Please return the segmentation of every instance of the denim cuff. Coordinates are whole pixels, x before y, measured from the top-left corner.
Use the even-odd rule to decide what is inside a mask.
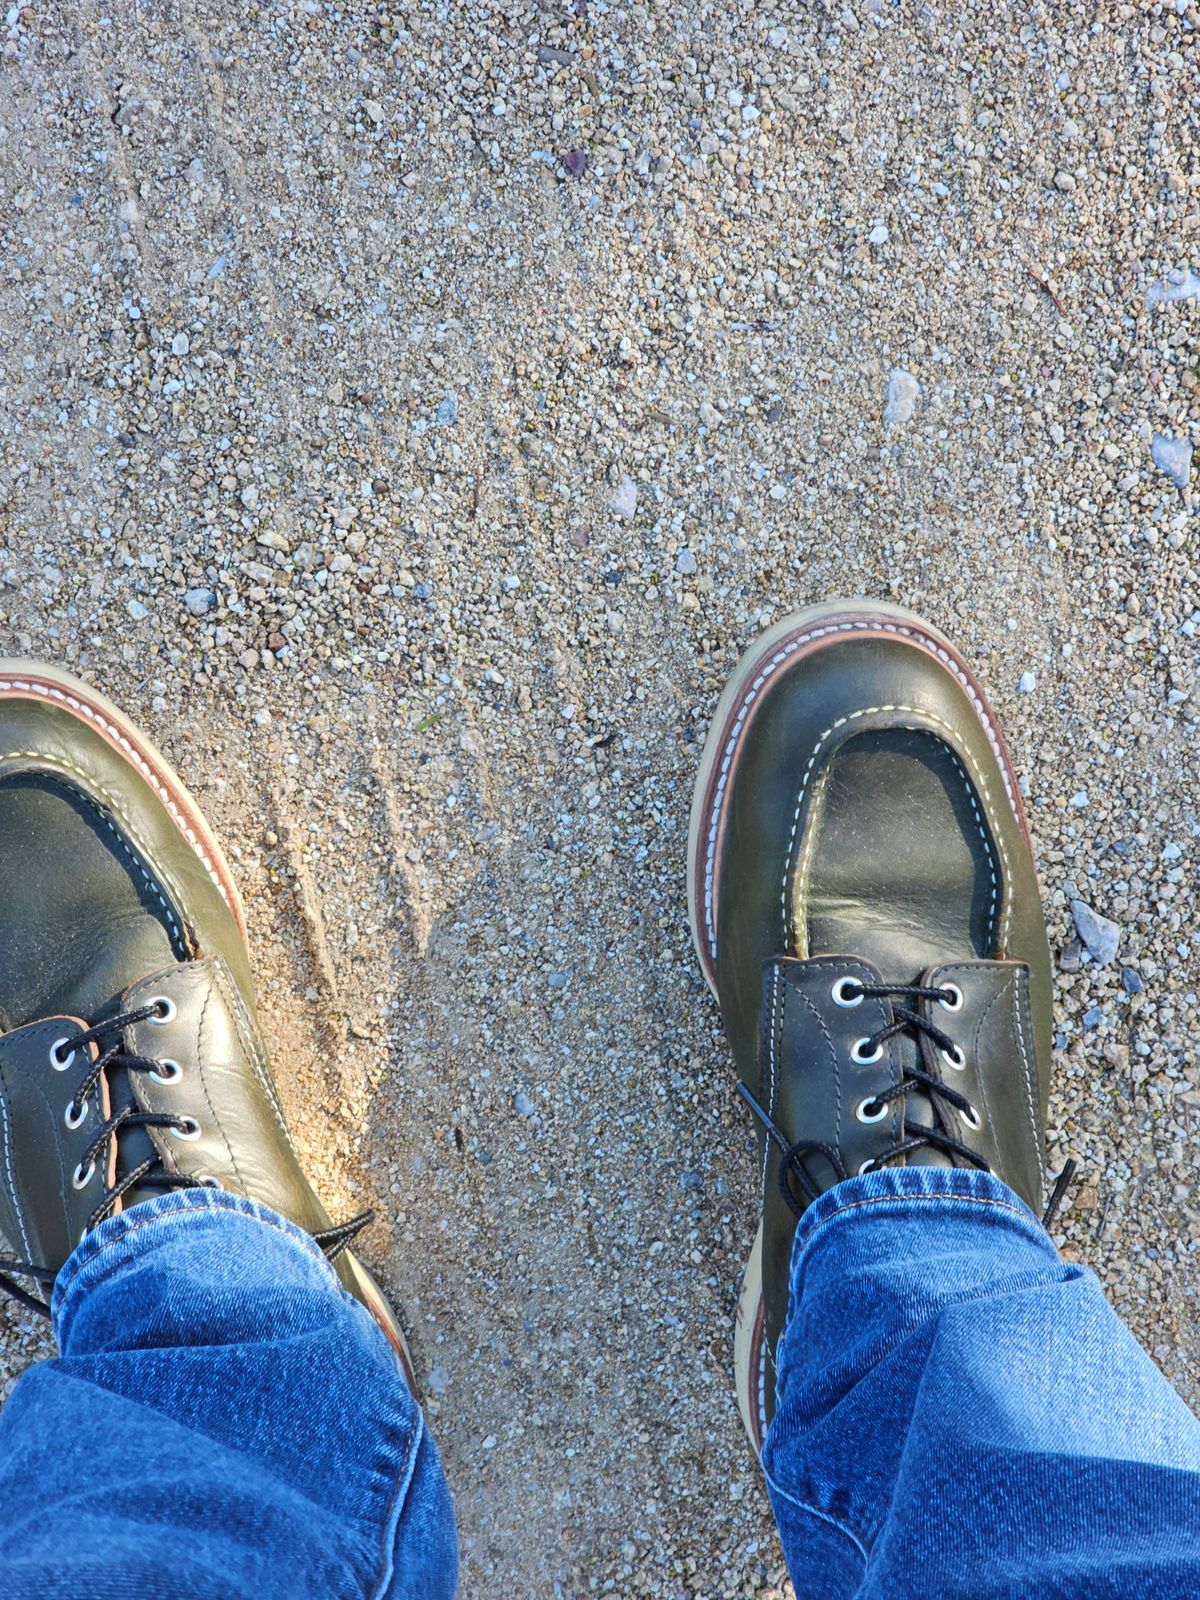
[[[128,1261],[151,1251],[163,1227],[186,1225],[190,1216],[221,1211],[231,1214],[231,1237],[248,1224],[270,1227],[309,1257],[318,1261],[329,1276],[331,1291],[343,1293],[342,1284],[327,1257],[312,1236],[282,1215],[247,1198],[213,1187],[204,1187],[168,1191],[109,1218],[87,1233],[61,1268],[54,1284],[50,1308],[56,1337],[62,1345],[61,1321],[68,1315],[70,1301]],[[244,1218],[245,1222],[232,1222],[232,1217]]]
[[[889,1215],[910,1215],[915,1221],[929,1206],[970,1208],[979,1217],[990,1217],[997,1225],[1012,1228],[1057,1256],[1052,1240],[1033,1211],[1011,1188],[990,1172],[969,1168],[945,1168],[916,1165],[898,1168],[880,1167],[835,1185],[806,1209],[797,1226],[791,1257],[791,1285],[795,1286],[803,1258],[836,1219]]]

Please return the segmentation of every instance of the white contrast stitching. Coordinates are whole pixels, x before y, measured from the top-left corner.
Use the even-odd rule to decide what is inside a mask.
[[[883,632],[908,638],[934,654],[953,674],[972,702],[999,765],[1003,785],[1015,817],[1019,820],[1019,813],[997,735],[980,695],[967,675],[934,638],[906,625],[873,619],[812,629],[798,635],[773,655],[754,680],[742,703],[724,748],[705,841],[704,907],[706,932],[711,960],[716,960],[717,949],[714,919],[714,881],[716,842],[732,758],[744,723],[764,683],[800,646],[819,638],[864,631]]]
[[[768,1033],[768,1055],[769,1075],[768,1114],[774,1119],[777,1076],[776,1069],[776,1039],[780,977],[778,963],[772,969],[772,986]],[[767,1174],[771,1144],[769,1139],[765,1139],[762,1166],[762,1191],[765,1206]]]
[[[79,767],[48,752],[24,750],[11,753],[15,759],[38,759],[56,769],[73,773],[85,784],[93,785],[109,806],[120,815],[130,838],[125,837],[112,818],[85,787],[61,780],[66,788],[79,797],[99,818],[140,873],[162,907],[178,954],[185,959],[188,953],[188,945],[181,926],[159,883],[147,864],[152,857],[127,816],[119,810],[112,796],[93,778]],[[182,900],[178,886],[172,884],[173,892]],[[156,868],[165,879],[169,875],[156,864]]]
[[[793,949],[796,936],[794,919],[789,927],[788,887],[792,872],[792,857],[808,783],[823,746],[833,734],[850,723],[870,715],[898,713],[920,717],[935,724],[952,734],[953,728],[936,714],[922,708],[895,703],[861,708],[838,719],[820,735],[806,766],[797,798],[785,859],[780,896],[785,948]],[[990,857],[990,842],[976,806],[975,812],[984,846]],[[982,791],[989,807],[992,803],[986,783],[973,771],[972,776]],[[1003,857],[1006,880],[1009,875],[1007,856],[998,834],[997,841]],[[1007,941],[1008,909],[1006,896],[1005,945]],[[950,746],[952,756],[957,755]],[[793,905],[798,897],[793,895]]]
[[[0,1094],[0,1115],[3,1119],[4,1157],[10,1193],[26,1257],[31,1257],[32,1249],[26,1224],[20,1202],[19,1192],[12,1164],[12,1148],[11,1131],[7,1105],[7,1084]]]
[[[93,706],[59,688],[31,680],[13,679],[0,679],[0,691],[18,691],[61,702],[71,710],[94,723],[113,739],[157,795],[205,868],[222,898],[229,904],[229,896],[218,872],[194,830],[175,804],[169,791],[121,729],[109,721]]]
[[[1026,992],[1024,1007],[1018,1003],[1017,990],[1022,979],[1027,991],[1029,979],[1028,971],[1017,973],[1018,985],[1014,989],[1014,1011],[1015,1031],[1022,1060],[1027,1102],[1035,1143],[1042,1186],[1042,1194],[1039,1198],[1044,1200],[1046,1184],[1045,1162],[1042,1137],[1039,1132],[1035,1106],[1031,1068],[1025,1046],[1024,1031],[1024,1019],[1028,1009],[1028,997]]]

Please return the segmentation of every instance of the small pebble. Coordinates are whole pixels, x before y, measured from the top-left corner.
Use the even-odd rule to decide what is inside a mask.
[[[897,368],[892,371],[889,380],[884,415],[885,422],[893,426],[904,424],[911,420],[920,391],[920,387],[915,377],[905,369]]]
[[[513,1101],[513,1109],[522,1117],[533,1116],[535,1109],[534,1103],[524,1091],[520,1090],[515,1095]]]
[[[1075,973],[1081,969],[1082,963],[1083,945],[1078,937],[1074,937],[1069,940],[1060,953],[1058,964],[1062,972]]]
[[[610,511],[623,518],[630,519],[636,514],[638,502],[638,490],[632,479],[627,475],[622,477],[607,504]]]
[[[190,339],[187,333],[181,331],[174,336],[171,346],[172,353],[176,356],[182,356],[188,354],[190,349]]]
[[[1081,899],[1072,899],[1071,911],[1079,937],[1097,963],[1104,965],[1114,960],[1120,943],[1121,931],[1120,925],[1095,910]]]
[[[1038,680],[1036,671],[1031,669],[1026,671],[1021,675],[1018,685],[1020,692],[1028,694],[1033,692],[1036,689]]]
[[[1137,972],[1127,966],[1121,969],[1121,981],[1125,992],[1130,995],[1141,993],[1144,989],[1143,981]]]
[[[205,615],[216,607],[217,597],[213,590],[205,588],[195,588],[184,594],[184,606],[191,615],[198,617]]]
[[[438,406],[436,413],[436,422],[443,426],[452,426],[457,422],[458,414],[458,400],[456,395],[448,393]]]
[[[694,555],[688,548],[684,548],[679,551],[676,559],[675,568],[676,572],[682,575],[694,575],[697,570],[697,563]]]
[[[1151,454],[1156,466],[1180,488],[1186,488],[1190,480],[1193,448],[1189,439],[1153,433],[1151,444]]]

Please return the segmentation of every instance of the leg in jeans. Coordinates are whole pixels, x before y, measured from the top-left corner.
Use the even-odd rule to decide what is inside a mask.
[[[16,1254],[0,1261],[0,1288],[52,1318],[61,1354],[24,1375],[0,1418],[0,1596],[237,1600],[279,1595],[328,1599],[452,1596],[457,1562],[449,1493],[414,1397],[405,1336],[379,1287],[349,1246],[370,1214],[335,1225],[303,1173],[289,1138],[257,1022],[242,908],[227,864],[198,806],[148,739],[91,687],[33,663],[0,663],[0,1230]]]
[[[1061,1261],[1043,1228],[1013,1192],[987,1173],[914,1168],[874,1172],[836,1187],[811,1206],[797,1229],[789,1313],[780,1353],[776,1411],[763,1450],[763,1468],[797,1594],[829,1597],[1002,1596],[1189,1599],[1200,1593],[1200,1425],[1112,1310],[1091,1271]]]
[[[760,1453],[798,1596],[1190,1596],[1200,1593],[1200,1427],[1120,1323],[1089,1272],[1061,1263],[1039,1218],[1047,1206],[1045,1114],[1051,1064],[1052,977],[1038,884],[1016,777],[984,695],[957,650],[927,623],[894,607],[858,600],[787,617],[750,647],[717,707],[696,788],[688,858],[693,938],[733,1050],[741,1094],[757,1124],[761,1222],[745,1277],[734,1352],[739,1408]]]
[[[91,1233],[62,1269],[54,1292],[54,1325],[61,1355],[26,1372],[0,1416],[0,1589],[7,1600],[54,1600],[110,1593],[166,1600],[262,1600],[262,1596],[450,1600],[456,1585],[455,1533],[449,1495],[435,1450],[394,1349],[362,1305],[346,1293],[313,1238],[285,1219],[238,1196],[196,1188],[131,1208]]]

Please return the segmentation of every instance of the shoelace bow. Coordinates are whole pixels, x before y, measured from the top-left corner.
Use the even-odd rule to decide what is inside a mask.
[[[109,1067],[153,1075],[159,1082],[170,1082],[180,1074],[177,1063],[129,1053],[124,1048],[124,1030],[147,1019],[161,1019],[167,1014],[162,999],[155,999],[145,1006],[116,1015],[59,1042],[51,1051],[57,1070],[67,1071],[76,1053],[93,1042],[102,1047],[66,1107],[68,1126],[78,1127],[88,1113],[91,1098]],[[201,1130],[195,1118],[163,1112],[145,1112],[132,1102],[116,1110],[98,1126],[73,1175],[72,1184],[80,1190],[90,1182],[101,1158],[109,1168],[110,1141],[116,1141],[121,1132],[135,1128],[161,1128],[194,1139]],[[216,1178],[168,1172],[157,1153],[132,1168],[110,1186],[106,1185],[83,1230],[85,1236],[111,1215],[122,1197],[137,1186],[165,1191],[222,1186]],[[11,1257],[0,1256],[0,1292],[41,1314],[50,1315],[49,1303],[12,1282],[9,1273],[51,1287],[58,1270]],[[342,1224],[310,1233],[332,1262],[374,1218],[373,1210],[368,1209]],[[169,1065],[175,1070],[167,1076],[162,1070]]]
[[[821,1192],[805,1168],[805,1159],[815,1154],[826,1160],[839,1182],[850,1178],[838,1149],[825,1141],[789,1139],[740,1080],[736,1087],[781,1153],[778,1180],[782,1197],[798,1219]],[[979,1170],[991,1172],[989,1161],[938,1125],[917,1125],[859,1169],[861,1174],[928,1146],[966,1162]],[[863,1103],[873,1113],[917,1093],[928,1097],[937,1117],[944,1102],[971,1119],[978,1116],[967,1097],[920,1067],[908,1067],[899,1083]],[[893,1005],[893,1021],[860,1042],[863,1065],[878,1060],[888,1040],[905,1032],[927,1036],[946,1056],[962,1059],[958,1045],[927,1015],[904,1005]],[[869,985],[846,979],[847,999],[856,1004],[860,997],[953,1002],[955,990],[923,985]],[[1076,1162],[1069,1158],[1056,1180],[1042,1220],[1046,1228],[1053,1220],[1076,1170]],[[793,1178],[805,1197],[804,1205],[798,1202],[791,1187]]]

